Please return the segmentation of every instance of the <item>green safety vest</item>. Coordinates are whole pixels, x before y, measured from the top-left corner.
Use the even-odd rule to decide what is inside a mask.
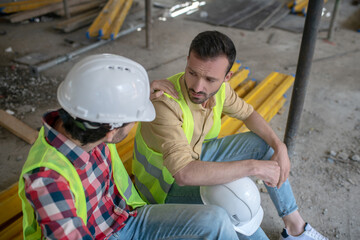
[[[83,221],[86,226],[87,222],[87,213],[85,193],[81,180],[75,168],[67,158],[55,148],[47,143],[44,136],[44,129],[42,126],[38,138],[30,150],[29,155],[23,167],[19,181],[19,196],[22,202],[23,220],[23,235],[24,239],[41,239],[41,229],[36,219],[34,210],[28,201],[25,195],[25,188],[23,176],[26,173],[34,169],[41,167],[47,167],[57,172],[61,175],[68,181],[71,191],[74,196],[76,210],[77,214]],[[126,204],[130,206],[134,209],[141,206],[146,205],[137,192],[121,161],[114,144],[107,144],[110,150],[111,158],[113,169],[113,175],[116,186],[119,192],[126,202]]]
[[[174,181],[173,177],[166,167],[163,164],[163,155],[150,149],[145,142],[140,131],[141,125],[139,123],[135,138],[134,151],[133,167],[132,167],[135,178],[135,184],[142,198],[149,203],[157,203],[159,204],[164,203],[168,193]],[[179,99],[176,99],[165,93],[165,95],[178,103],[183,113],[183,122],[182,127],[189,143],[190,144],[193,135],[194,127],[194,120],[190,109],[187,104],[183,95],[182,94],[179,80],[183,75],[185,73],[179,73],[167,79],[174,84],[175,88],[179,95]],[[216,100],[216,105],[213,109],[213,115],[214,123],[208,134],[206,135],[205,140],[210,140],[216,138],[219,134],[221,127],[221,116],[225,98],[225,84],[223,84],[215,96]]]

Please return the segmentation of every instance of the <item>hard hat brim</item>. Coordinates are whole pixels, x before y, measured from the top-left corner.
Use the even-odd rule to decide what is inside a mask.
[[[243,225],[239,226],[234,226],[234,229],[238,232],[244,235],[249,236],[253,235],[260,226],[261,223],[263,218],[264,212],[261,206],[260,207],[257,213],[250,221]]]
[[[140,121],[149,122],[154,120],[156,115],[155,109],[151,101],[149,100],[146,106],[143,116],[137,121]]]

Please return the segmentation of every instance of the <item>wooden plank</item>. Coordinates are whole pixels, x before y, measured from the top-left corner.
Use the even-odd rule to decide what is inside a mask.
[[[63,1],[61,0],[46,0],[42,1],[37,1],[27,2],[22,4],[7,6],[0,8],[0,12],[5,13],[11,13],[24,11],[31,10],[44,6]]]
[[[27,4],[30,4],[34,2],[34,0],[26,0],[22,1],[13,1],[5,3],[0,3],[0,7],[16,6]],[[36,2],[45,2],[50,0],[36,0]]]
[[[95,0],[97,1],[83,3],[69,7],[70,14],[73,15],[79,14],[95,8],[99,8],[103,7],[103,3],[104,5],[106,1],[104,0]],[[60,16],[65,16],[64,8],[60,10],[59,10],[54,13]]]
[[[88,12],[83,13],[71,18],[61,22],[54,26],[54,28],[62,31],[67,33],[73,31],[77,29],[91,24],[91,22],[95,19],[99,12],[99,10],[95,9]]]
[[[41,7],[37,9],[17,13],[10,16],[9,17],[10,22],[14,23],[23,21],[24,20],[35,17],[43,15],[49,13],[59,10],[63,8],[63,3],[61,2],[53,4],[52,4]],[[70,6],[84,2],[88,2],[91,0],[69,0],[69,6]]]
[[[38,136],[38,131],[37,131],[33,129],[29,126],[11,115],[2,110],[0,110],[0,126],[4,127],[5,128],[17,136],[25,141],[30,144],[34,143]]]

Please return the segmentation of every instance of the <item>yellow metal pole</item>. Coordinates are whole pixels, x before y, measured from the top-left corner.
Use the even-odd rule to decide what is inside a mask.
[[[102,26],[100,26],[99,33],[100,38],[102,36],[107,32],[109,31],[110,27],[115,19],[124,3],[125,0],[114,0],[112,5],[111,5],[109,9],[107,9],[107,14],[106,14],[102,17],[105,17],[105,21],[104,21]]]
[[[107,17],[106,17],[111,11],[112,8],[113,10],[113,6],[116,5],[117,1],[115,0],[109,0],[103,8],[97,17],[93,22],[89,28],[86,34],[87,37],[89,38],[98,36],[99,32],[99,31],[104,24],[107,19]]]
[[[236,89],[237,86],[246,79],[247,79],[250,74],[250,69],[248,67],[244,67],[246,68],[241,69],[234,74],[229,82],[230,86],[234,89]]]
[[[233,64],[230,70],[230,71],[234,73],[238,71],[241,67],[241,61],[240,60],[236,60]]]
[[[131,7],[133,0],[128,0],[123,4],[122,4],[121,8],[118,14],[113,21],[113,22],[110,27],[104,34],[103,39],[107,39],[111,38],[113,40],[117,35]]]
[[[249,80],[245,82],[241,84],[239,84],[241,85],[237,87],[236,90],[235,90],[239,97],[243,98],[255,87],[256,83],[256,81],[254,80]]]

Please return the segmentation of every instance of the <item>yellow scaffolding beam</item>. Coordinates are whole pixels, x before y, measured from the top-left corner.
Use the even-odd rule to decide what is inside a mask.
[[[128,13],[131,7],[133,0],[127,0],[124,5],[123,3],[119,12],[111,24],[112,25],[108,28],[104,29],[104,32],[102,37],[103,39],[107,39],[111,38],[113,40],[117,35]]]
[[[241,61],[240,60],[236,60],[233,64],[230,70],[230,71],[234,73],[238,71],[241,67]]]
[[[273,72],[267,76],[262,82],[247,94],[244,98],[245,101],[253,106],[255,110],[264,111],[269,108],[269,102],[266,101],[266,99],[270,99],[276,96],[286,88],[286,90],[290,87],[294,80],[294,77],[276,72]],[[243,126],[243,122],[233,118],[226,116],[222,118],[222,127],[220,132],[219,137],[223,137],[225,136],[234,134],[240,130],[243,131],[245,128],[241,129]],[[265,101],[265,105],[261,106]],[[266,116],[264,112],[262,116]],[[282,95],[286,92],[284,92],[279,95]]]
[[[99,35],[101,36],[106,27],[110,25],[112,21],[118,12],[120,8],[124,1],[125,0],[109,0],[103,8],[97,17],[91,25],[88,30],[86,34],[87,38],[95,37]]]
[[[250,73],[250,69],[248,67],[244,67],[246,68],[243,68],[238,71],[232,76],[230,81],[229,82],[230,86],[234,89],[236,89],[236,87],[246,79],[247,79]]]

